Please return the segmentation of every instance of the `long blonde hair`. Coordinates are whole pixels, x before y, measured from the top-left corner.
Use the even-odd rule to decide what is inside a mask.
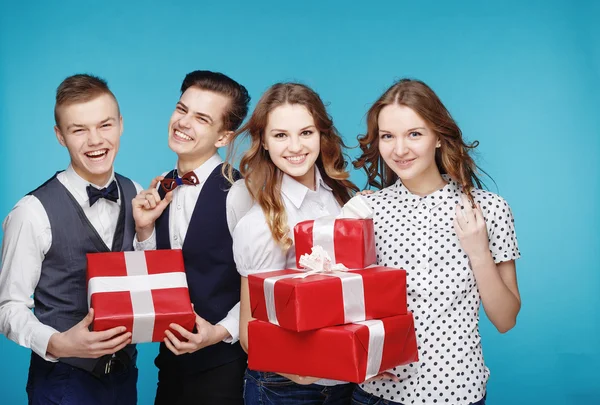
[[[268,225],[274,239],[285,250],[289,249],[293,243],[288,235],[289,230],[285,208],[281,194],[281,182],[283,174],[270,159],[268,151],[263,147],[265,129],[267,125],[269,113],[283,104],[302,105],[307,109],[315,121],[315,125],[320,134],[320,152],[316,164],[324,181],[333,191],[334,196],[341,206],[359,189],[349,180],[349,173],[346,168],[347,164],[342,151],[346,146],[333,124],[319,95],[307,86],[295,83],[277,83],[269,88],[258,102],[248,122],[232,136],[227,156],[226,175],[233,183],[232,163],[236,154],[236,142],[249,136],[251,145],[242,158],[240,164],[240,173],[244,177],[246,186],[253,199],[258,202],[264,213]]]

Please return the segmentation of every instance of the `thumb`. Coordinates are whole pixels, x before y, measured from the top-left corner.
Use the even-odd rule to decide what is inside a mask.
[[[94,319],[94,309],[92,308],[90,308],[87,315],[80,321],[80,325],[83,327],[87,328],[90,326]]]
[[[162,213],[170,203],[172,200],[173,199],[172,192],[168,192],[164,197],[159,203],[156,207],[157,209],[158,207],[158,212]]]
[[[152,189],[153,189],[157,188],[158,184],[164,179],[164,176],[157,176],[152,180],[149,188]]]

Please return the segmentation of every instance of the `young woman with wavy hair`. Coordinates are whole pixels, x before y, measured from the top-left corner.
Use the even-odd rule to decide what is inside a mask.
[[[520,255],[517,244],[512,213],[506,201],[499,196],[481,189],[477,167],[469,153],[479,142],[466,143],[458,126],[433,90],[421,81],[404,79],[391,86],[371,107],[367,116],[367,134],[358,138],[363,154],[354,162],[355,168],[363,168],[367,173],[369,185],[383,189],[365,197],[374,211],[378,264],[407,270],[408,306],[414,315],[420,362],[388,370],[395,376],[393,381],[384,379],[372,381],[357,387],[353,395],[353,404],[374,404],[382,398],[394,404],[485,404],[486,388],[489,372],[483,360],[479,331],[479,307],[481,302],[489,319],[501,333],[514,327],[520,307],[520,297],[517,284],[515,261]]]
[[[248,349],[247,326],[250,316],[247,276],[254,273],[295,267],[295,252],[291,233],[295,223],[328,215],[337,215],[342,205],[349,200],[357,188],[350,182],[343,153],[345,146],[318,94],[308,87],[297,83],[278,83],[269,88],[259,101],[250,119],[234,136],[230,144],[229,163],[233,160],[237,141],[244,135],[249,138],[250,146],[241,159],[240,168],[246,187],[256,203],[239,222],[233,232],[233,248],[235,261],[242,278],[241,288],[240,339],[243,349]],[[308,377],[259,372],[248,369],[245,378],[245,404],[341,404],[349,402],[353,388],[351,384]]]

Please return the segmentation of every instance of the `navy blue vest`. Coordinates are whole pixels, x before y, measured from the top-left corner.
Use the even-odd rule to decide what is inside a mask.
[[[226,210],[226,198],[231,184],[222,176],[220,164],[213,171],[203,185],[194,209],[182,248],[186,274],[191,300],[198,315],[212,324],[220,322],[240,299],[240,279],[233,257],[231,236],[228,228]],[[195,374],[222,365],[246,356],[239,343],[232,344],[220,342],[192,353],[176,356],[162,343],[155,364],[162,371],[178,374]],[[155,224],[158,249],[170,249],[169,220],[169,207],[167,207]],[[236,170],[235,179],[239,178],[239,174]],[[164,197],[162,188],[159,193]],[[172,172],[166,176],[173,176]]]
[[[133,250],[133,241],[135,229],[130,201],[136,196],[136,188],[132,181],[116,173],[115,176],[120,190],[121,206],[116,231],[111,248],[107,246],[89,221],[80,205],[55,175],[40,187],[30,193],[40,201],[48,217],[52,235],[52,244],[42,263],[41,275],[34,293],[34,313],[41,322],[54,328],[60,332],[66,331],[82,320],[88,312],[86,274],[87,264],[86,253],[90,253]],[[100,359],[68,358],[61,358],[60,361],[86,370],[91,371]],[[136,354],[135,345],[130,345],[123,349],[134,361]]]

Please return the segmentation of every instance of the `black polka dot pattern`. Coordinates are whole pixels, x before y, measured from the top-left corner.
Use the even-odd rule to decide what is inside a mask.
[[[448,184],[443,188],[425,197],[420,197],[409,192],[400,182],[366,197],[373,210],[378,264],[390,267],[404,268],[407,272],[407,296],[408,308],[413,313],[419,353],[419,362],[389,370],[399,376],[400,382],[376,381],[360,386],[366,391],[385,399],[404,404],[469,404],[479,401],[484,395],[489,373],[483,359],[478,325],[479,319],[480,296],[468,258],[462,249],[453,227],[456,205],[460,203],[462,192],[456,182],[444,175]],[[486,221],[492,256],[496,263],[520,258],[514,227],[512,212],[504,199],[488,191],[474,190],[473,195],[476,202],[480,204]]]

